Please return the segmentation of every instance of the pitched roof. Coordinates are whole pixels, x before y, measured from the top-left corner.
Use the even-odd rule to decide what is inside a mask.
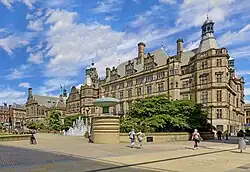
[[[196,54],[198,50],[198,48],[196,48],[191,50],[190,50],[182,53],[181,61],[181,65],[187,65],[189,61],[189,59],[195,55],[196,55]]]
[[[33,96],[37,102],[41,105],[45,106],[49,108],[53,106],[55,104],[57,104],[57,102],[59,99],[59,97],[45,96],[37,95],[33,95]]]
[[[154,62],[158,65],[156,66],[161,66],[166,64],[166,59],[170,57],[169,56],[166,51],[163,48],[155,50],[150,53],[152,55],[154,55]],[[117,66],[117,71],[119,76],[120,74],[120,77],[124,77],[125,75],[125,68],[128,63],[128,61],[124,62]],[[137,64],[137,58],[133,58],[135,59],[129,60],[133,63],[134,61],[134,66],[135,70],[139,73],[139,72],[143,71],[143,67],[142,64]]]

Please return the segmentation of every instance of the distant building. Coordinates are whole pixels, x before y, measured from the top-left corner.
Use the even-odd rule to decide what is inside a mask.
[[[27,100],[25,104],[26,110],[26,121],[35,121],[44,120],[49,114],[52,110],[56,110],[60,112],[62,117],[64,117],[66,112],[66,102],[67,94],[66,89],[64,89],[63,94],[58,97],[47,96],[35,95],[32,94],[32,88],[29,88],[28,91],[28,96]]]
[[[14,128],[21,128],[25,122],[26,118],[26,110],[24,105],[15,104],[15,103],[12,105],[10,105],[10,110],[9,108],[10,114],[13,129]]]
[[[246,124],[250,124],[250,104],[245,104],[244,109],[245,107],[245,122]]]
[[[8,104],[6,103],[4,103],[4,104],[0,106],[0,122],[3,123],[9,122],[10,113]]]
[[[201,27],[202,31],[200,43],[198,47],[188,51],[184,51],[183,44],[183,39],[177,39],[177,50],[176,55],[170,56],[163,47],[146,54],[144,51],[146,44],[141,41],[138,45],[138,55],[134,58],[121,64],[116,67],[106,68],[106,76],[104,80],[100,80],[97,74],[97,71],[93,63],[91,67],[86,69],[86,80],[84,85],[79,89],[73,86],[67,100],[67,114],[81,113],[86,114],[86,109],[90,109],[89,113],[94,115],[102,112],[101,110],[93,105],[93,100],[102,96],[109,97],[114,97],[120,99],[120,103],[117,106],[110,109],[115,114],[125,114],[130,107],[133,101],[154,95],[164,94],[168,96],[173,100],[187,99],[197,103],[202,103],[204,110],[209,111],[209,122],[218,129],[223,131],[228,130],[232,133],[236,133],[242,126],[244,122],[244,78],[236,76],[234,64],[234,60],[229,54],[226,48],[218,46],[214,33],[214,22],[208,18]]]

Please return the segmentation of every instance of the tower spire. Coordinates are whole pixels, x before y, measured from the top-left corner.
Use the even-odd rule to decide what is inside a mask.
[[[92,63],[91,61],[92,68],[94,65],[94,58],[92,58]]]
[[[207,21],[209,18],[209,1],[207,1]]]
[[[164,41],[162,41],[161,44],[161,49],[164,49]]]

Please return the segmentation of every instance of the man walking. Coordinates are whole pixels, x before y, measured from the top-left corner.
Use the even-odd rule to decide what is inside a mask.
[[[131,143],[130,147],[133,148],[135,144],[135,132],[133,128],[130,133],[129,131],[129,136]]]
[[[195,129],[192,135],[192,136],[191,140],[194,141],[194,149],[193,147],[194,150],[198,148],[198,144],[202,139],[200,135],[201,134],[199,134],[197,129]]]
[[[222,136],[222,133],[220,129],[218,132],[217,130],[217,134],[218,140],[221,140]]]

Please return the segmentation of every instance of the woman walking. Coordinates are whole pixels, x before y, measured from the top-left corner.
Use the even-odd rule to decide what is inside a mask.
[[[139,143],[139,148],[138,146],[139,149],[142,148],[142,143],[144,139],[144,135],[141,131],[141,130],[135,135],[137,135],[137,139]]]

